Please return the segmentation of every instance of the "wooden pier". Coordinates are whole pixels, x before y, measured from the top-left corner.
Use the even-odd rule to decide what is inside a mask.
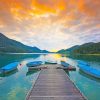
[[[56,68],[62,66],[60,65],[46,65],[47,67],[47,69],[41,69],[40,73],[34,85],[33,85],[26,98],[26,100],[86,100],[86,99],[79,90],[69,78],[63,69],[58,69]]]

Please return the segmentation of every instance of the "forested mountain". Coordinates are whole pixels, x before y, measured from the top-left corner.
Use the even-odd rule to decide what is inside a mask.
[[[40,50],[39,48],[35,47],[27,46],[15,40],[10,39],[1,33],[0,34],[0,52],[5,52],[18,53],[42,53],[40,52],[45,53],[49,52],[45,50]]]
[[[59,51],[58,52],[58,53],[62,53],[73,54],[100,54],[100,42],[96,43],[90,42],[91,43],[86,43],[82,45],[77,45],[72,47],[68,49],[63,50],[65,49],[63,49]]]
[[[67,54],[72,52],[74,50],[80,46],[78,45],[72,47],[71,48],[59,50],[58,53],[62,53],[66,54],[67,52]]]

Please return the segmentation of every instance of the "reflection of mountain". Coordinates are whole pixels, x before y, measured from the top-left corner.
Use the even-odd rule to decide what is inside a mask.
[[[82,45],[77,45],[72,47],[68,49],[63,50],[65,49],[63,49],[59,51],[58,52],[58,53],[62,53],[73,54],[100,54],[100,42],[96,43],[90,42],[91,43],[86,43]]]
[[[40,50],[39,48],[35,47],[33,47],[27,46],[19,42],[8,38],[2,34],[0,32],[0,52],[7,52],[18,53],[22,52],[20,53],[48,53],[48,51],[44,50]]]
[[[100,56],[94,55],[93,56],[89,55],[70,55],[71,58],[80,60],[89,61],[100,62]]]
[[[79,69],[79,73],[83,76],[88,78],[94,81],[99,82],[100,82],[100,79],[98,79],[89,75],[85,73]]]
[[[1,63],[0,61],[0,67],[2,67],[10,63],[14,62],[19,61],[19,62],[24,59],[31,58],[35,59],[41,56],[39,55],[41,54],[33,54],[35,55],[31,54],[24,54],[26,55],[22,54],[16,54],[18,55],[14,54],[16,55],[10,54],[12,55],[6,54],[0,54],[0,59]]]
[[[0,74],[0,77],[7,77],[12,75],[16,73],[17,71],[18,73],[18,69],[14,70],[8,73],[4,73]]]

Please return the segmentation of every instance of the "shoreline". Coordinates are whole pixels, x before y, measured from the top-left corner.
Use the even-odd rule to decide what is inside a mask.
[[[0,53],[1,54],[13,54],[11,55],[16,54],[57,54],[55,53]]]
[[[100,54],[65,54],[61,53],[59,54],[64,55],[71,56],[69,55],[74,56],[89,56],[87,55],[92,56],[100,56]]]

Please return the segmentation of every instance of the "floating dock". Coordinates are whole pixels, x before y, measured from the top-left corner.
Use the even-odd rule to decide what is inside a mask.
[[[48,68],[46,69],[41,69],[40,73],[35,83],[32,87],[28,94],[27,95],[26,100],[86,100],[86,99],[83,95],[79,90],[69,78],[65,71],[62,69],[58,69],[56,68],[61,66],[62,65],[57,65],[58,64],[54,65],[43,65]]]

